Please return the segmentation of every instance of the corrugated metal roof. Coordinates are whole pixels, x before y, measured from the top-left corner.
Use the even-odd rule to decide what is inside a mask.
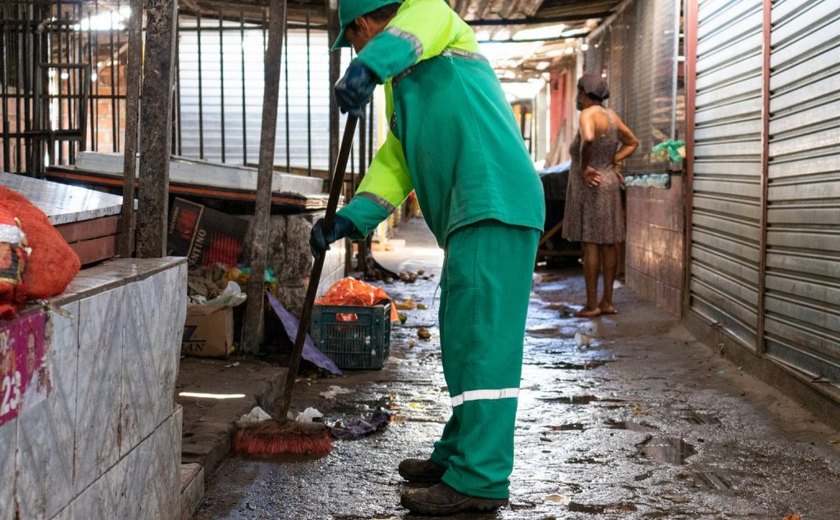
[[[475,28],[481,40],[497,42],[510,42],[509,56],[504,62],[495,64],[500,73],[514,74],[519,78],[537,75],[566,58],[566,49],[570,47],[577,51],[581,38],[618,9],[623,0],[447,0],[455,11]],[[241,0],[236,2],[212,0],[180,0],[179,5],[182,13],[217,15],[221,12],[234,19],[258,22],[263,21],[269,0]],[[323,28],[326,24],[326,3],[322,0],[306,0],[287,4],[287,17],[292,24],[306,23],[307,17],[311,26]],[[523,30],[554,26],[561,24],[565,27],[554,36],[539,38],[536,44],[528,45],[513,42],[517,33]]]

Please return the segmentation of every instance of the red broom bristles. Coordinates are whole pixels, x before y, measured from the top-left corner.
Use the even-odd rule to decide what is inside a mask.
[[[317,423],[300,423],[293,421],[282,422],[271,420],[240,428],[234,432],[232,442],[234,452],[241,454],[260,455],[295,454],[324,455],[330,453],[332,446],[331,436],[325,425]]]

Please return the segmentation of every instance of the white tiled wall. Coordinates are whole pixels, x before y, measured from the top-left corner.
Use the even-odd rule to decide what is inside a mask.
[[[79,360],[77,396],[77,406],[75,482],[75,493],[79,493],[117,462],[120,456],[120,444],[122,433],[120,429],[120,409],[123,368],[124,320],[127,313],[125,302],[126,287],[119,287],[80,301],[79,350]]]
[[[17,494],[21,518],[52,518],[74,497],[74,464],[73,450],[52,448],[74,445],[77,411],[78,319],[80,306],[77,301],[64,306],[65,316],[54,311],[49,312],[48,348],[44,362],[48,369],[50,383],[52,387],[45,400],[31,407],[22,410],[18,419],[19,433],[17,448]]]
[[[4,447],[0,451],[0,520],[14,520],[15,516],[14,505],[14,491],[15,459],[17,440],[17,431],[18,423],[16,418],[0,427],[0,447]]]
[[[115,267],[134,274],[122,285],[102,273],[102,280],[108,280],[108,290],[97,291],[86,285],[87,295],[76,300],[63,298],[62,312],[50,311],[45,360],[51,385],[45,400],[21,409],[18,418],[0,426],[0,520],[19,518],[72,519],[170,519],[179,515],[181,426],[182,412],[174,407],[174,390],[186,304],[186,264],[169,259],[154,269],[154,262]],[[152,275],[144,276],[142,270],[151,268]]]

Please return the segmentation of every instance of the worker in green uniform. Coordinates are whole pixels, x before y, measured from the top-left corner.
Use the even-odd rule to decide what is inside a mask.
[[[403,460],[398,471],[408,481],[432,483],[431,487],[407,489],[401,497],[402,505],[417,514],[446,515],[472,510],[492,510],[507,503],[514,450],[514,429],[521,371],[525,324],[538,241],[544,224],[544,199],[542,187],[495,72],[479,51],[473,30],[442,0],[340,0],[341,31],[332,49],[352,45],[358,54],[334,89],[341,111],[361,115],[376,85],[384,83],[390,130],[352,200],[338,212],[333,229],[325,232],[322,221],[316,222],[309,240],[315,255],[323,254],[330,243],[345,236],[361,240],[414,191],[426,222],[444,251],[439,320],[443,368],[453,412],[428,458]]]

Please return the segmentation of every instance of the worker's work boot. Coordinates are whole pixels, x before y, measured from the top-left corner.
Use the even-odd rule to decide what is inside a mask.
[[[414,483],[419,483],[434,484],[438,483],[445,472],[446,468],[436,463],[430,459],[405,459],[398,465],[398,471],[401,476],[408,481]]]
[[[468,496],[457,491],[445,483],[441,482],[427,488],[420,488],[406,489],[401,496],[401,505],[415,514],[433,516],[443,516],[472,511],[491,511],[507,504],[509,500],[503,499],[491,499]]]

